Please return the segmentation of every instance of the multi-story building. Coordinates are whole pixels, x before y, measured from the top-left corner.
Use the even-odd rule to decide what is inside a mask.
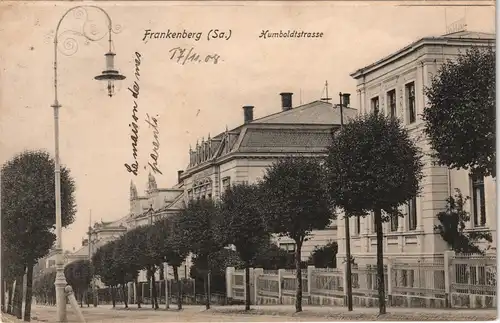
[[[413,258],[426,258],[442,254],[448,247],[439,234],[435,233],[434,226],[440,223],[435,214],[445,209],[447,198],[455,193],[455,188],[460,189],[463,194],[472,197],[468,206],[471,216],[471,220],[466,230],[477,231],[490,230],[494,240],[490,247],[491,252],[496,252],[496,196],[495,181],[492,177],[474,178],[465,170],[451,170],[446,167],[434,165],[428,154],[431,148],[423,133],[423,124],[421,114],[426,105],[425,88],[431,85],[432,77],[444,62],[450,59],[456,59],[459,54],[474,46],[493,46],[496,35],[465,31],[437,37],[429,37],[423,38],[388,56],[351,74],[357,82],[357,102],[360,114],[375,111],[399,118],[409,131],[410,135],[424,152],[424,178],[421,184],[422,190],[421,195],[409,201],[402,211],[406,214],[404,218],[395,218],[383,225],[384,235],[384,257]],[[357,263],[374,263],[376,251],[376,237],[373,214],[363,218],[350,218],[352,255]],[[345,238],[343,221],[338,220],[339,259],[345,259]]]
[[[178,172],[178,184],[169,189],[157,188],[154,177],[150,175],[146,196],[138,196],[136,187],[131,184],[131,214],[128,222],[130,226],[153,221],[155,217],[160,217],[179,212],[191,199],[202,198],[218,199],[229,186],[240,183],[254,183],[263,177],[267,168],[280,158],[293,155],[310,156],[324,156],[331,139],[331,131],[340,125],[340,111],[330,103],[319,100],[295,107],[292,104],[292,93],[281,93],[281,111],[259,119],[253,119],[254,106],[243,106],[243,124],[231,130],[227,129],[214,137],[208,136],[206,140],[197,143],[194,149],[189,149],[189,163],[186,169]],[[312,239],[304,243],[302,256],[305,261],[314,248],[336,239],[336,226],[333,222],[328,229],[314,232]],[[277,242],[284,248],[292,252],[295,246],[291,239],[282,238]],[[348,107],[344,109],[345,119],[357,114],[355,109]]]
[[[240,183],[256,183],[265,173],[266,169],[281,157],[297,155],[306,156],[324,156],[331,139],[331,131],[340,127],[340,110],[330,103],[320,100],[294,107],[292,103],[292,93],[281,93],[281,109],[274,114],[258,119],[253,118],[254,106],[243,106],[243,124],[231,130],[227,129],[214,137],[197,143],[194,149],[189,148],[189,163],[186,169],[178,171],[178,182],[170,188],[159,188],[153,175],[149,174],[145,195],[140,195],[135,184],[130,182],[130,205],[129,214],[117,221],[96,223],[91,230],[91,254],[95,252],[98,247],[118,237],[129,229],[152,223],[156,220],[180,212],[192,198],[211,198],[218,199],[229,186]],[[327,229],[313,232],[313,238],[304,243],[302,255],[303,260],[307,259],[315,246],[320,246],[336,239],[336,225],[334,220]],[[88,239],[84,239],[81,248],[70,256],[71,260],[88,259],[89,250]],[[292,239],[282,238],[277,241],[282,248],[292,252],[296,249]],[[181,277],[188,276],[191,263],[189,256],[184,265],[180,267],[179,273]],[[344,109],[345,120],[356,115],[356,111],[347,105]],[[145,271],[139,274],[139,281],[146,281]]]

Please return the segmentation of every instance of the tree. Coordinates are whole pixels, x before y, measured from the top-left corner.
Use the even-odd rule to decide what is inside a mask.
[[[151,280],[152,292],[152,306],[155,310],[159,308],[157,296],[157,291],[156,286],[155,275],[158,267],[162,266],[163,262],[163,257],[162,252],[164,249],[165,239],[164,241],[163,236],[162,227],[155,225],[148,225],[143,228],[143,233],[146,237],[146,241],[145,245],[140,262],[142,264],[144,269],[146,269]]]
[[[487,49],[473,48],[459,56],[457,60],[447,60],[435,76],[430,87],[425,90],[428,101],[428,105],[424,110],[422,117],[425,123],[425,132],[434,150],[433,155],[439,164],[456,169],[468,169],[477,174],[496,176],[496,130],[496,96],[495,75],[496,77],[495,52],[489,45]]]
[[[269,241],[270,234],[259,208],[259,204],[261,200],[260,188],[256,185],[240,184],[231,187],[222,195],[220,209],[220,215],[223,220],[219,222],[220,237],[225,235],[227,243],[235,246],[240,258],[245,264],[245,282],[246,286],[245,305],[245,310],[250,310],[250,270],[252,263],[264,241]]]
[[[186,243],[189,247],[190,252],[194,254],[200,263],[199,264],[205,274],[205,284],[206,308],[210,309],[210,296],[208,288],[209,263],[209,259],[225,245],[224,240],[218,235],[217,224],[219,216],[219,211],[215,202],[210,199],[202,199],[190,201],[186,208],[181,211],[180,216],[179,225]]]
[[[25,151],[15,156],[2,166],[1,196],[2,212],[2,241],[7,247],[17,251],[20,265],[22,263],[23,270],[19,271],[18,282],[22,279],[25,267],[27,271],[27,283],[26,304],[24,316],[24,321],[30,321],[31,312],[32,285],[33,277],[33,267],[41,257],[47,255],[55,240],[55,236],[52,232],[55,225],[55,211],[54,170],[55,164],[46,151]],[[73,223],[76,207],[74,194],[75,190],[75,184],[67,168],[61,166],[61,208],[62,226],[65,227]],[[21,317],[22,294],[21,293],[17,316]]]
[[[272,270],[285,269],[293,269],[295,266],[294,255],[285,250],[274,243],[270,241],[267,241],[262,244],[252,262],[254,267]]]
[[[103,283],[111,288],[111,293],[113,309],[116,306],[115,287],[119,285],[118,270],[120,265],[115,259],[115,253],[114,251],[117,246],[118,242],[117,240],[109,242],[103,246],[99,247],[96,252],[92,257],[92,262],[94,266],[94,271],[96,276],[98,276]]]
[[[398,208],[419,194],[419,183],[422,177],[422,164],[420,151],[410,138],[407,130],[402,127],[398,120],[375,113],[360,116],[354,119],[333,136],[326,161],[327,174],[330,196],[333,205],[342,208],[347,216],[363,216],[372,211],[375,219],[375,227],[377,234],[377,278],[379,297],[379,308],[380,314],[386,314],[385,301],[383,253],[383,241],[382,222],[388,220],[390,216],[401,216]]]
[[[88,290],[89,285],[91,281],[91,273],[90,262],[87,260],[77,260],[65,266],[64,271],[67,282],[73,288],[75,295],[78,295],[80,299],[80,304],[83,308],[83,301],[84,295]],[[89,305],[88,300],[87,301],[87,305]]]
[[[324,229],[330,222],[333,215],[327,194],[325,182],[322,176],[324,172],[319,160],[315,159],[297,157],[279,160],[268,169],[262,182],[263,191],[265,198],[261,200],[261,209],[271,231],[281,236],[287,236],[294,240],[296,245],[295,259],[297,283],[295,308],[297,312],[302,311],[302,288],[301,251],[303,242],[307,240],[313,230]]]
[[[338,250],[338,246],[337,242],[330,242],[325,245],[320,247],[316,246],[308,259],[308,263],[318,268],[336,268],[336,257]]]
[[[478,242],[482,240],[492,243],[492,236],[490,232],[482,232],[478,231],[470,232],[465,232],[466,222],[470,222],[470,214],[464,207],[469,198],[470,197],[464,197],[459,189],[456,189],[455,196],[450,196],[447,200],[447,205],[446,210],[438,213],[437,216],[441,224],[435,226],[434,228],[453,251],[460,253],[485,254],[484,250],[478,246]]]
[[[163,232],[163,239],[164,243],[162,247],[161,254],[164,260],[173,268],[174,274],[174,279],[177,285],[177,301],[178,309],[182,310],[182,293],[181,282],[179,279],[178,269],[185,260],[189,253],[189,248],[184,239],[183,232],[180,228],[180,219],[179,215],[174,215],[157,222],[156,224],[159,228],[159,232]]]
[[[34,281],[33,288],[33,294],[36,298],[37,302],[42,303],[49,305],[55,305],[55,287],[54,282],[55,284],[56,270],[52,270],[44,273],[40,276]]]
[[[144,252],[144,248],[148,246],[147,241],[148,236],[146,232],[148,227],[146,226],[141,226],[128,231],[120,238],[119,243],[120,245],[119,250],[121,250],[119,257],[120,257],[122,265],[129,278],[138,286],[138,275],[140,270],[145,268],[145,264],[148,260],[147,256]],[[141,308],[141,298],[138,294],[137,301],[138,308]]]

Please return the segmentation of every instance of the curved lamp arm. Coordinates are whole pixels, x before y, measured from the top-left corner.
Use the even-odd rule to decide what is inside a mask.
[[[58,63],[58,51],[59,51],[66,56],[71,56],[78,51],[78,41],[71,36],[79,36],[85,39],[85,43],[99,41],[108,35],[109,49],[107,56],[108,70],[112,69],[115,75],[119,73],[112,68],[113,63],[112,59],[114,55],[112,52],[112,33],[120,33],[121,25],[116,25],[113,31],[112,21],[108,13],[103,9],[97,6],[91,5],[84,5],[71,8],[66,11],[58,22],[55,33],[54,40],[54,106],[60,107],[58,100],[58,77],[57,73]],[[89,17],[89,13],[86,9],[95,9],[104,14],[107,24],[107,31],[101,36],[96,26]],[[63,21],[72,11],[75,18],[84,20],[80,31],[74,30],[66,30],[61,33],[58,32]],[[124,76],[119,75],[119,77],[110,78],[102,77],[100,79],[111,81],[117,79],[124,79]],[[60,44],[59,37],[68,34]],[[108,56],[112,56],[110,62]]]

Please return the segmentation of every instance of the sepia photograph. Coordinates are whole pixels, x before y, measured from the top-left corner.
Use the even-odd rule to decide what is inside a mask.
[[[494,0],[400,1],[114,1],[0,1],[0,247],[1,322],[233,322],[408,321],[492,321],[497,319],[496,61],[496,9]]]

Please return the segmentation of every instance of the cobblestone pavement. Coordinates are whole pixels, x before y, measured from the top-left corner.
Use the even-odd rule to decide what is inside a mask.
[[[207,312],[203,306],[185,306],[181,312],[177,311],[175,305],[169,310],[165,310],[164,305],[155,311],[148,306],[138,309],[133,305],[127,310],[120,304],[114,309],[110,306],[100,306],[96,308],[81,308],[87,322],[100,322],[105,323],[118,322],[122,323],[133,322],[242,322],[317,321],[372,321],[379,320],[386,321],[482,321],[495,320],[497,316],[496,310],[425,309],[393,308],[388,308],[388,315],[378,316],[378,308],[355,308],[353,312],[348,312],[345,308],[337,307],[326,307],[304,306],[302,313],[295,313],[294,306],[275,305],[271,306],[253,306],[251,311],[245,312],[243,306],[214,306]],[[56,307],[33,305],[32,322],[56,322]],[[72,308],[68,306],[68,322],[78,322]],[[22,321],[8,315],[2,317],[2,322],[17,323]]]

